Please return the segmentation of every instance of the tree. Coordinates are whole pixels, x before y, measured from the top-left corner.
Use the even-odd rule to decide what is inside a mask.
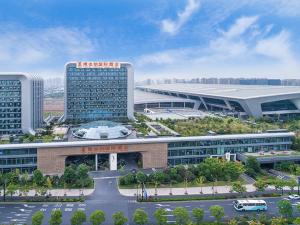
[[[175,218],[176,224],[177,225],[186,225],[190,223],[190,219],[188,211],[183,207],[178,207],[174,209],[173,214]]]
[[[249,220],[249,225],[265,225],[260,222],[255,220],[251,220],[250,222]]]
[[[291,179],[287,181],[286,182],[287,186],[289,187],[291,191],[294,191],[294,189],[297,185],[297,184],[296,180],[292,179]]]
[[[30,179],[30,177],[27,171],[23,174],[22,174],[21,178],[21,182],[22,186],[23,186],[27,185]]]
[[[148,216],[146,212],[142,209],[136,209],[133,216],[133,221],[138,225],[143,225],[148,223]]]
[[[257,191],[264,192],[268,185],[267,182],[263,181],[265,180],[259,179],[254,183],[255,188],[256,186]]]
[[[295,220],[293,222],[294,225],[300,225],[300,217],[299,217],[295,218]]]
[[[71,166],[69,166],[65,168],[63,177],[66,184],[71,185],[69,184],[74,184],[76,181],[76,173],[75,169]]]
[[[271,223],[271,225],[287,225],[288,223],[287,224],[287,219],[282,217],[280,217],[274,218],[276,217],[272,218]]]
[[[98,225],[102,224],[105,220],[105,213],[103,211],[99,210],[95,210],[90,216],[90,222],[94,225]]]
[[[228,224],[229,225],[238,225],[238,221],[235,219],[231,219]]]
[[[138,171],[136,175],[136,178],[137,182],[142,184],[143,182],[144,184],[147,178],[147,176],[145,175],[146,174],[141,171]]]
[[[43,186],[44,184],[44,178],[42,172],[38,169],[36,169],[33,173],[33,178],[32,178],[34,183],[35,183],[39,186]]]
[[[201,187],[200,191],[201,195],[203,193],[202,189],[202,185],[205,181],[206,180],[204,176],[200,176],[197,178],[196,179],[197,186],[198,185]]]
[[[114,221],[114,225],[125,225],[123,224],[127,223],[128,219],[125,217],[123,212],[119,211],[119,212],[114,213],[112,217]]]
[[[213,205],[215,206],[211,206],[209,209],[212,216],[215,217],[215,218],[217,222],[217,224],[220,224],[221,219],[224,217],[225,213],[224,208],[218,205]]]
[[[17,185],[13,184],[15,183],[10,183],[7,187],[7,195],[8,193],[11,197],[16,193],[17,189]]]
[[[49,195],[50,193],[51,188],[52,190],[52,181],[50,177],[47,177],[46,181],[46,185],[49,191]]]
[[[232,190],[240,194],[244,194],[242,193],[246,192],[246,187],[242,185],[243,184],[239,181],[235,181],[237,182],[233,182],[232,185]]]
[[[196,225],[200,225],[202,223],[204,216],[204,210],[200,208],[194,208],[192,211],[192,215],[194,219]]]
[[[51,212],[51,216],[49,222],[50,225],[60,225],[62,222],[62,211],[60,210],[55,210]]]
[[[281,190],[281,194],[283,195],[283,189],[285,185],[285,181],[281,179],[276,179],[273,184],[274,184],[276,190]]]
[[[287,200],[280,200],[277,204],[277,205],[279,212],[282,216],[283,217],[287,219],[290,219],[292,217],[293,213],[293,209],[291,203]]]
[[[261,213],[258,218],[258,221],[262,223],[263,224],[269,224],[269,218],[268,217],[265,213]]]
[[[29,185],[25,184],[27,185],[22,185],[19,187],[20,191],[21,192],[23,196],[27,196],[29,191],[30,191],[30,189]]]
[[[32,225],[42,225],[42,224],[44,217],[44,213],[40,211],[37,211],[37,212],[33,214],[32,219]]]
[[[47,191],[46,187],[42,186],[38,186],[37,188],[36,186],[36,193],[41,196],[45,196],[47,192]]]
[[[255,157],[251,156],[249,158],[248,156],[245,164],[246,172],[249,176],[254,177],[258,176],[256,175],[260,173],[261,173],[261,168],[260,164]]]
[[[77,178],[81,186],[81,187],[85,187],[88,184],[89,178],[88,172],[89,170],[88,166],[85,164],[80,164],[77,168],[76,172],[77,174]]]
[[[86,220],[86,216],[85,212],[81,210],[78,210],[74,212],[71,218],[71,225],[82,225]]]
[[[167,213],[165,209],[161,208],[160,208],[156,210],[154,214],[154,218],[156,219],[156,223],[159,225],[166,225],[167,223],[167,216],[166,218]]]
[[[163,181],[165,177],[164,173],[160,172],[161,171],[157,171],[153,174],[153,178],[155,185],[155,195],[157,195],[157,187],[162,181],[163,183]]]

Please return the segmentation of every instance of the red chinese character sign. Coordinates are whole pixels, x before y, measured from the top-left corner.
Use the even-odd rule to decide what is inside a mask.
[[[76,68],[120,68],[121,64],[118,62],[76,62]]]

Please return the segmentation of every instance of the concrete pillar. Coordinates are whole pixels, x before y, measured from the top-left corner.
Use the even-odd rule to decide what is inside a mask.
[[[109,160],[110,170],[113,171],[117,170],[117,153],[112,153],[110,154],[109,155]]]
[[[97,172],[98,168],[98,154],[95,154],[95,169]]]

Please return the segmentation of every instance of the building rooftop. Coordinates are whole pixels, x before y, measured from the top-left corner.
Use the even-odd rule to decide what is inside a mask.
[[[11,144],[2,144],[1,147],[3,149],[12,149],[33,148],[48,148],[71,147],[81,147],[88,146],[111,145],[134,144],[141,143],[139,144],[162,143],[168,143],[182,141],[189,141],[224,140],[236,139],[255,138],[283,137],[294,137],[296,133],[290,132],[285,132],[281,133],[268,133],[246,134],[225,135],[205,136],[178,137],[170,137],[148,138],[123,139],[103,140],[90,140],[76,141],[62,142],[40,143],[33,143]]]
[[[153,102],[157,103],[155,102],[195,102],[192,100],[188,99],[184,99],[179,97],[164,95],[149,92],[145,92],[140,90],[135,89],[134,94],[134,103],[136,104],[140,104]]]
[[[299,94],[300,96],[300,91],[299,87],[287,86],[272,86],[250,85],[221,85],[203,84],[177,83],[175,84],[165,84],[142,86],[137,87],[140,88],[148,88],[153,90],[168,91],[176,92],[184,94],[192,94],[206,96],[211,96],[243,99],[256,98],[267,97],[271,96],[284,95]]]

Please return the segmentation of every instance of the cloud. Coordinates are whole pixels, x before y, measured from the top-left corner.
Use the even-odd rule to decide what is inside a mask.
[[[284,62],[290,62],[294,61],[294,56],[292,52],[291,47],[290,33],[286,30],[282,30],[281,32],[275,35],[265,39],[258,41],[256,46],[255,47],[255,52],[264,56],[266,56]]]
[[[187,4],[182,12],[178,12],[177,15],[177,20],[165,19],[161,22],[161,27],[162,31],[171,35],[175,35],[180,29],[200,7],[200,1],[198,0],[187,0]]]
[[[224,36],[228,38],[233,38],[237,36],[241,35],[247,30],[255,23],[256,23],[259,17],[257,16],[251,16],[247,17],[243,16],[243,17],[238,18],[235,22],[230,28],[228,31],[224,32]]]
[[[87,55],[95,50],[95,45],[85,32],[76,28],[56,27],[36,29],[31,29],[12,25],[10,26],[0,26],[0,64],[7,69],[21,70],[17,68],[37,67],[40,63],[52,65],[50,63],[60,60],[77,59],[75,58],[85,56]],[[63,65],[66,61],[62,61]]]
[[[225,29],[219,30],[214,38],[208,41],[206,45],[200,44],[185,48],[173,49],[157,52],[151,54],[143,55],[137,59],[137,71],[149,75],[157,76],[158,78],[179,76],[184,77],[203,76],[203,74],[213,76],[256,76],[258,77],[271,75],[274,77],[279,77],[283,75],[297,78],[300,65],[297,61],[298,59],[296,55],[293,51],[293,45],[290,32],[284,29],[275,33],[274,24],[269,24],[263,25],[259,24],[259,16],[242,16],[235,20],[229,28]]]

